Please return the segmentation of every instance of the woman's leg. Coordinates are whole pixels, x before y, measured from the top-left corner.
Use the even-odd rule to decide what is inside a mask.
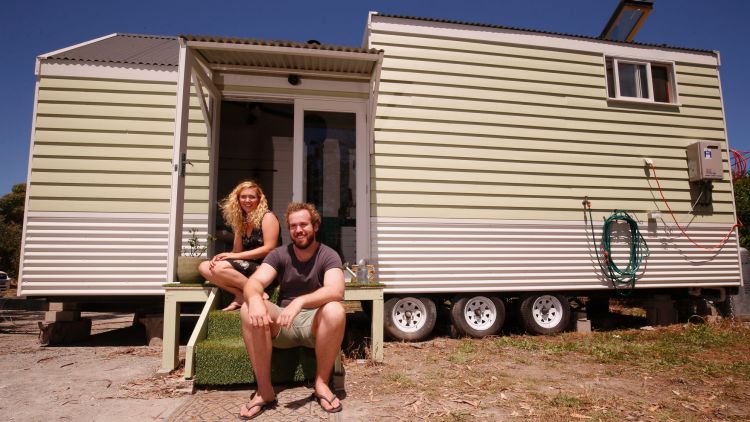
[[[232,267],[230,263],[226,261],[218,261],[211,269],[209,261],[204,261],[199,266],[199,271],[204,278],[224,290],[234,295],[234,301],[223,310],[228,311],[238,309],[241,305],[243,301],[243,291],[245,283],[248,281],[248,277],[245,276]]]

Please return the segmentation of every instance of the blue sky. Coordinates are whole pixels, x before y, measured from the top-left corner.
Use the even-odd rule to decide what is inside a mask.
[[[597,37],[619,0],[482,0],[320,1],[316,2],[281,0],[272,1],[230,0],[196,1],[131,0],[123,2],[71,0],[3,0],[0,4],[0,39],[4,39],[3,60],[0,71],[4,97],[0,104],[0,145],[3,160],[0,169],[0,195],[9,192],[13,184],[26,182],[34,90],[35,56],[115,32],[162,35],[201,34],[301,41],[316,39],[325,43],[360,46],[368,11],[484,23],[593,36]],[[656,0],[654,10],[637,37],[636,41],[721,51],[721,76],[730,147],[750,151],[750,119],[743,98],[750,98],[749,55],[750,30],[745,21],[750,14],[750,0]]]

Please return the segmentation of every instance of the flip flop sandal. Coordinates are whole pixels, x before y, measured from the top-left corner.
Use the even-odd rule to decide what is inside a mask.
[[[275,407],[277,403],[277,399],[273,399],[273,400],[262,402],[257,403],[251,406],[248,406],[249,402],[242,405],[242,408],[246,409],[249,412],[252,408],[259,407],[260,409],[259,411],[251,416],[244,416],[240,414],[238,416],[238,420],[250,420],[255,418],[262,414],[266,409],[270,408]]]
[[[334,413],[341,412],[344,407],[339,399],[339,405],[333,408],[333,401],[337,398],[334,394],[330,399],[316,393],[312,393],[311,399],[316,401],[325,412],[330,413]],[[325,400],[332,408],[328,409],[322,405],[321,400]]]

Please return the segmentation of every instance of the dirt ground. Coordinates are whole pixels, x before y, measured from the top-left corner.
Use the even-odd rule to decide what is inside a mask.
[[[750,344],[734,344],[730,350],[705,356],[706,365],[724,362],[736,366],[737,373],[688,370],[685,365],[695,366],[695,360],[686,360],[683,365],[658,367],[640,365],[637,360],[599,359],[594,355],[568,349],[571,342],[587,339],[585,335],[568,333],[555,337],[504,336],[479,340],[438,336],[426,342],[414,343],[388,342],[385,348],[385,363],[373,365],[350,350],[346,362],[345,420],[513,420],[597,420],[616,421],[631,420],[656,421],[750,420]],[[141,327],[132,327],[132,314],[88,314],[93,320],[93,337],[83,344],[60,347],[38,346],[36,321],[43,319],[42,312],[0,311],[0,416],[8,421],[153,421],[166,420],[182,406],[202,394],[237,395],[239,390],[203,390],[192,396],[176,373],[165,377],[155,375],[160,363],[161,347],[147,347]],[[639,329],[607,332],[614,338],[639,338]],[[684,327],[675,326],[656,330],[656,336],[679,333]],[[351,325],[362,324],[362,319],[354,318]],[[739,324],[736,330],[749,330]]]
[[[160,365],[161,348],[145,346],[145,334],[142,327],[132,327],[133,314],[83,314],[92,319],[92,335],[89,341],[75,346],[41,347],[38,343],[37,321],[43,320],[43,312],[0,311],[0,414],[5,421],[99,421],[153,421],[164,420],[188,398],[187,394],[176,390],[180,387],[177,377],[153,378]],[[157,395],[147,392],[154,388],[162,390]]]

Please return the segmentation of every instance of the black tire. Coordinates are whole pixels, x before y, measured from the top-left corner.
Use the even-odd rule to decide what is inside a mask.
[[[505,321],[505,307],[503,302],[500,298],[493,296],[487,296],[478,295],[474,296],[468,296],[458,297],[454,299],[450,314],[451,316],[451,321],[459,334],[476,338],[480,338],[492,335],[497,334]]]
[[[420,341],[425,339],[431,333],[435,326],[437,314],[435,304],[430,298],[424,297],[399,296],[390,298],[384,303],[384,327],[387,334],[393,339],[407,341]]]
[[[521,302],[519,312],[522,325],[528,333],[536,335],[543,335],[560,333],[567,327],[570,321],[571,313],[569,302],[564,295],[547,293],[540,293],[526,296]]]

